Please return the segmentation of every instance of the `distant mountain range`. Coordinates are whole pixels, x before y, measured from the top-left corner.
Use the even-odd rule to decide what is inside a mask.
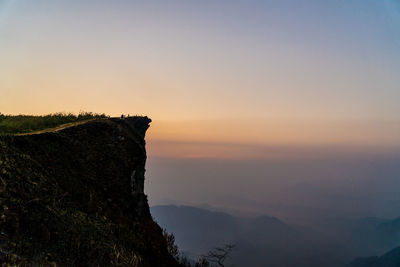
[[[210,249],[229,243],[237,244],[235,250],[232,254],[231,263],[237,266],[260,266],[283,267],[290,266],[303,267],[343,267],[354,258],[381,254],[400,245],[400,219],[388,220],[377,218],[349,219],[339,219],[321,220],[319,228],[308,228],[290,225],[274,217],[266,216],[260,216],[251,218],[237,217],[221,211],[211,211],[207,209],[187,206],[164,205],[151,207],[151,212],[156,221],[163,227],[174,234],[181,250],[192,257],[206,253]],[[359,267],[364,265],[353,265]]]
[[[351,262],[348,266],[349,267],[399,267],[400,265],[400,247],[397,247],[380,257],[374,256],[373,257],[359,258]]]
[[[400,218],[390,219],[392,220],[373,217],[367,217],[369,218],[351,219],[345,219],[341,218],[325,220],[319,224],[319,229],[323,230],[333,238],[340,239],[351,253],[359,257],[366,257],[372,255],[380,255],[400,245]]]
[[[327,241],[325,235],[303,228],[291,226],[274,217],[262,216],[251,218],[236,217],[223,212],[217,212],[193,207],[169,205],[165,206],[155,206],[151,208],[151,213],[157,222],[175,235],[179,248],[189,255],[202,255],[209,249],[231,243],[236,245],[231,261],[237,266],[269,266],[273,267],[290,266],[304,267],[317,266],[333,267],[345,265],[340,246],[333,241]]]

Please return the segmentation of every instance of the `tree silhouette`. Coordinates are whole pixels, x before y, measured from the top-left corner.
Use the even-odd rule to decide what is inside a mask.
[[[208,262],[214,263],[221,267],[225,267],[224,263],[230,256],[230,254],[235,247],[235,245],[233,244],[227,244],[223,247],[218,247],[213,250],[208,251],[208,253],[207,254],[203,256]]]

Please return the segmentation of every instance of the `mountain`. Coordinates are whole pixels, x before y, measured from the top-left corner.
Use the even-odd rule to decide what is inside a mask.
[[[348,267],[399,267],[400,265],[400,247],[398,247],[388,252],[380,257],[375,256],[373,257],[360,258],[356,259],[349,264]]]
[[[22,266],[45,266],[49,265],[70,266],[179,266],[174,258],[168,253],[167,244],[161,229],[152,219],[144,190],[144,178],[146,158],[145,142],[144,137],[151,121],[148,117],[132,117],[123,119],[114,118],[93,120],[57,130],[33,134],[0,136],[0,263]]]
[[[317,223],[319,229],[333,238],[336,237],[342,241],[347,250],[353,255],[360,257],[366,257],[370,255],[377,255],[382,254],[400,245],[400,218],[392,219],[385,219],[373,217],[366,217],[368,218],[352,219],[338,218],[321,220],[321,222]]]
[[[398,246],[400,243],[400,218],[396,218],[391,220],[375,219],[373,224],[373,228],[367,233],[365,233],[364,241],[367,246],[375,248],[375,251],[380,251],[386,248],[387,250],[394,247]],[[380,257],[376,256],[366,257],[361,257],[357,258],[351,262],[348,266],[351,267],[400,267],[400,246],[391,250]]]
[[[392,246],[390,247],[398,246],[400,242],[400,218],[395,218],[397,219],[390,220],[383,222],[377,226],[377,232],[378,232],[381,239],[385,240],[387,244],[387,246]]]
[[[350,259],[343,256],[344,252],[340,244],[329,239],[321,233],[308,229],[287,224],[277,218],[268,216],[260,216],[252,218],[237,217],[223,212],[210,211],[205,209],[187,206],[164,205],[151,207],[151,212],[158,224],[175,235],[178,246],[188,255],[201,255],[216,247],[220,247],[228,243],[236,244],[230,263],[236,266],[262,266],[281,267],[292,266],[303,267],[322,266],[331,267],[342,266]]]

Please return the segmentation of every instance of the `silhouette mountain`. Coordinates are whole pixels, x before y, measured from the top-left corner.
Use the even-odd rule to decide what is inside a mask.
[[[232,253],[231,264],[238,266],[264,266],[279,267],[290,266],[305,267],[320,266],[331,267],[342,266],[350,259],[344,260],[343,253],[340,244],[328,239],[324,234],[308,229],[287,224],[277,218],[269,216],[261,216],[253,218],[238,217],[222,212],[211,211],[199,208],[187,206],[164,205],[151,207],[151,213],[159,225],[175,235],[178,246],[188,255],[195,257],[205,253],[215,247],[220,247],[227,243],[232,243],[236,245],[235,249]]]
[[[358,258],[351,262],[348,266],[349,267],[399,267],[400,265],[400,247],[398,247],[394,249],[379,257],[376,256],[363,258]]]

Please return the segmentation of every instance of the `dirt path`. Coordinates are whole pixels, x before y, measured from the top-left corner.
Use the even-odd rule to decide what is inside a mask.
[[[14,134],[17,136],[33,135],[38,134],[46,133],[51,132],[55,132],[60,131],[64,129],[79,125],[84,124],[90,121],[97,120],[99,119],[90,119],[88,120],[84,120],[84,121],[68,123],[60,125],[56,127],[50,128],[45,129],[31,132],[18,134]]]

